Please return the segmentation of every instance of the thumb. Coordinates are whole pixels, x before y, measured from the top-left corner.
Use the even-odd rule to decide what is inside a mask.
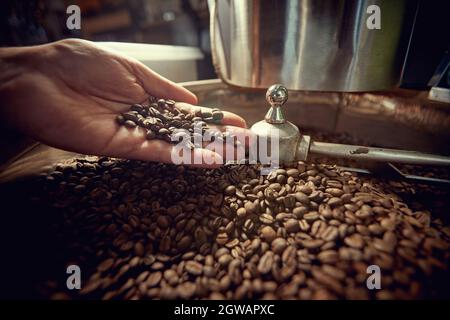
[[[146,92],[156,97],[161,98],[168,99],[172,99],[176,101],[185,102],[195,104],[198,102],[197,97],[193,93],[164,77],[155,72],[140,62],[136,61],[133,65],[133,70],[136,76]]]

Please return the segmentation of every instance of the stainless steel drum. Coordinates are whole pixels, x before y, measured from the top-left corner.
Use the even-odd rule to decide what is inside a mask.
[[[404,59],[410,36],[418,2],[401,0],[256,0],[249,1],[235,0],[211,0],[210,4],[211,20],[211,37],[213,57],[217,73],[227,84],[241,87],[266,88],[275,83],[283,83],[288,89],[299,90],[344,91],[367,91],[391,89],[399,83]],[[372,11],[367,9],[372,5],[380,7],[381,29],[368,29],[367,21]]]

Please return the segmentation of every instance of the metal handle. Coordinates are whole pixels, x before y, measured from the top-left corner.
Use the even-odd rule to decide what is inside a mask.
[[[343,158],[361,160],[382,161],[386,162],[410,164],[423,165],[433,165],[450,166],[450,157],[438,155],[429,154],[413,151],[379,148],[340,144],[328,143],[312,141],[308,152],[320,155]]]

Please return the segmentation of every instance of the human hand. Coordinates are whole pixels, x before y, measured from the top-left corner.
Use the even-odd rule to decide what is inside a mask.
[[[198,99],[192,93],[157,74],[136,60],[102,49],[88,41],[71,39],[34,47],[0,49],[0,72],[1,76],[0,95],[2,121],[39,141],[58,148],[81,153],[170,163],[173,145],[161,140],[147,141],[143,133],[116,125],[115,119],[118,114],[127,110],[131,104],[145,102],[150,95],[162,98],[185,102],[184,108],[195,108]],[[245,121],[235,114],[224,112],[223,126],[218,126],[219,130],[245,131]],[[220,156],[207,149],[195,149],[191,151],[198,156],[212,156],[220,163]]]

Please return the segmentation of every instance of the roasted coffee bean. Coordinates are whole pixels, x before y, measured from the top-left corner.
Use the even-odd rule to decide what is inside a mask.
[[[197,276],[201,274],[203,270],[202,269],[202,265],[198,262],[194,261],[190,260],[192,261],[188,261],[185,266],[187,272],[193,275]]]
[[[222,267],[226,267],[233,259],[233,257],[232,256],[228,254],[224,254],[218,258],[218,262]]]
[[[290,169],[286,171],[286,174],[290,177],[294,177],[294,178],[298,177],[299,173],[299,170],[294,168],[292,169]]]
[[[389,253],[391,253],[393,252],[395,248],[395,244],[379,239],[375,238],[377,239],[374,239],[373,244],[374,248],[381,251]]]
[[[256,208],[257,208],[255,204],[253,202],[247,201],[244,206],[245,209],[248,214],[256,213]]]
[[[316,249],[323,245],[325,241],[318,239],[315,240],[304,240],[300,243],[302,244],[304,248],[311,249]]]
[[[288,219],[284,224],[284,226],[287,232],[289,233],[293,233],[298,232],[300,228],[299,223],[297,219]]]
[[[343,195],[344,193],[344,191],[338,188],[329,188],[325,189],[325,192],[329,193],[334,197],[339,197]]]
[[[183,251],[187,249],[191,246],[192,242],[192,237],[191,237],[187,235],[185,236],[183,236],[179,241],[177,246],[179,250]]]
[[[100,264],[98,265],[98,269],[100,272],[104,272],[106,271],[113,266],[114,262],[115,261],[111,258],[105,260]]]
[[[287,245],[286,240],[282,238],[277,238],[273,240],[271,244],[272,251],[277,254],[281,254],[286,247]]]
[[[201,113],[201,117],[204,119],[208,119],[212,118],[212,112],[208,110],[202,110]]]
[[[318,212],[314,211],[310,212],[304,215],[303,218],[308,222],[312,222],[318,219],[319,219],[320,216],[319,216]]]
[[[122,115],[125,120],[128,120],[132,122],[137,123],[138,121],[138,116],[136,112],[126,112],[128,113],[123,113]]]
[[[310,202],[310,200],[307,195],[302,192],[297,192],[296,194],[295,192],[295,197],[297,201],[305,205],[308,205]]]
[[[196,284],[192,282],[185,282],[181,284],[176,288],[176,289],[178,296],[179,296],[183,299],[189,299],[193,297],[195,293],[196,289]]]
[[[292,211],[296,218],[299,219],[303,218],[304,214],[306,214],[308,211],[309,210],[305,207],[297,207],[292,210],[294,211]]]
[[[343,292],[343,288],[340,282],[336,279],[331,276],[330,276],[321,270],[317,268],[312,269],[312,274],[315,280],[326,287],[338,294],[342,294]]]
[[[167,269],[166,271],[165,269],[163,276],[165,280],[170,284],[168,285],[175,286],[178,282],[179,280],[178,275],[175,270],[171,269]]]
[[[144,109],[143,105],[139,104],[133,104],[130,108],[131,111],[142,112]]]
[[[221,233],[219,234],[218,234],[216,238],[216,242],[220,245],[223,245],[228,242],[228,237],[227,233]]]
[[[313,222],[311,227],[310,234],[311,236],[316,237],[320,236],[324,230],[327,226],[326,223],[321,220],[317,220]]]
[[[326,264],[321,267],[322,271],[328,275],[339,280],[344,280],[346,277],[346,272],[336,267],[331,265]]]
[[[266,226],[261,229],[261,234],[262,236],[266,241],[270,243],[275,239],[277,235],[275,230],[273,228],[269,226]]]
[[[339,257],[337,252],[333,250],[327,250],[319,253],[317,257],[322,263],[334,264],[335,263],[338,261]]]
[[[332,207],[336,207],[342,204],[342,200],[340,198],[334,197],[329,199],[328,204],[329,205]]]
[[[152,140],[152,139],[156,138],[156,134],[151,130],[147,130],[146,137],[147,140]]]
[[[124,115],[119,115],[116,117],[116,121],[119,125],[123,125],[126,120],[125,119],[123,116]]]
[[[150,274],[146,281],[146,283],[148,287],[152,287],[157,286],[162,278],[162,273],[159,271],[151,273]]]
[[[312,191],[313,191],[311,187],[307,185],[300,185],[302,186],[297,186],[297,191],[304,193],[304,194],[309,196],[310,194],[311,196]]]
[[[136,123],[130,120],[126,120],[124,123],[124,127],[125,126],[128,128],[135,128],[137,126]]]
[[[176,102],[173,100],[169,99],[168,98],[165,102],[167,106],[172,108],[173,107],[175,106]]]
[[[144,246],[141,242],[137,242],[134,247],[135,254],[138,256],[143,256],[145,252],[145,250]]]
[[[344,239],[344,243],[351,247],[356,248],[362,248],[364,245],[364,241],[361,235],[357,234],[354,234]]]
[[[247,210],[244,208],[239,208],[236,212],[237,217],[242,218],[246,217],[247,213]]]
[[[232,185],[228,186],[225,190],[225,194],[230,196],[235,194],[236,192],[236,187]]]
[[[212,118],[213,120],[218,121],[222,120],[224,115],[223,114],[221,111],[215,111],[213,112],[212,113]]]
[[[272,268],[274,262],[273,257],[273,252],[269,251],[268,251],[260,258],[257,269],[259,273],[263,274],[267,274]]]
[[[270,214],[264,214],[266,213],[262,214],[259,217],[260,222],[262,222],[264,224],[269,224],[267,225],[273,224],[275,220],[274,219]]]
[[[339,232],[337,228],[333,226],[329,226],[324,229],[324,230],[320,235],[321,238],[325,241],[335,241],[337,238],[339,234]]]

